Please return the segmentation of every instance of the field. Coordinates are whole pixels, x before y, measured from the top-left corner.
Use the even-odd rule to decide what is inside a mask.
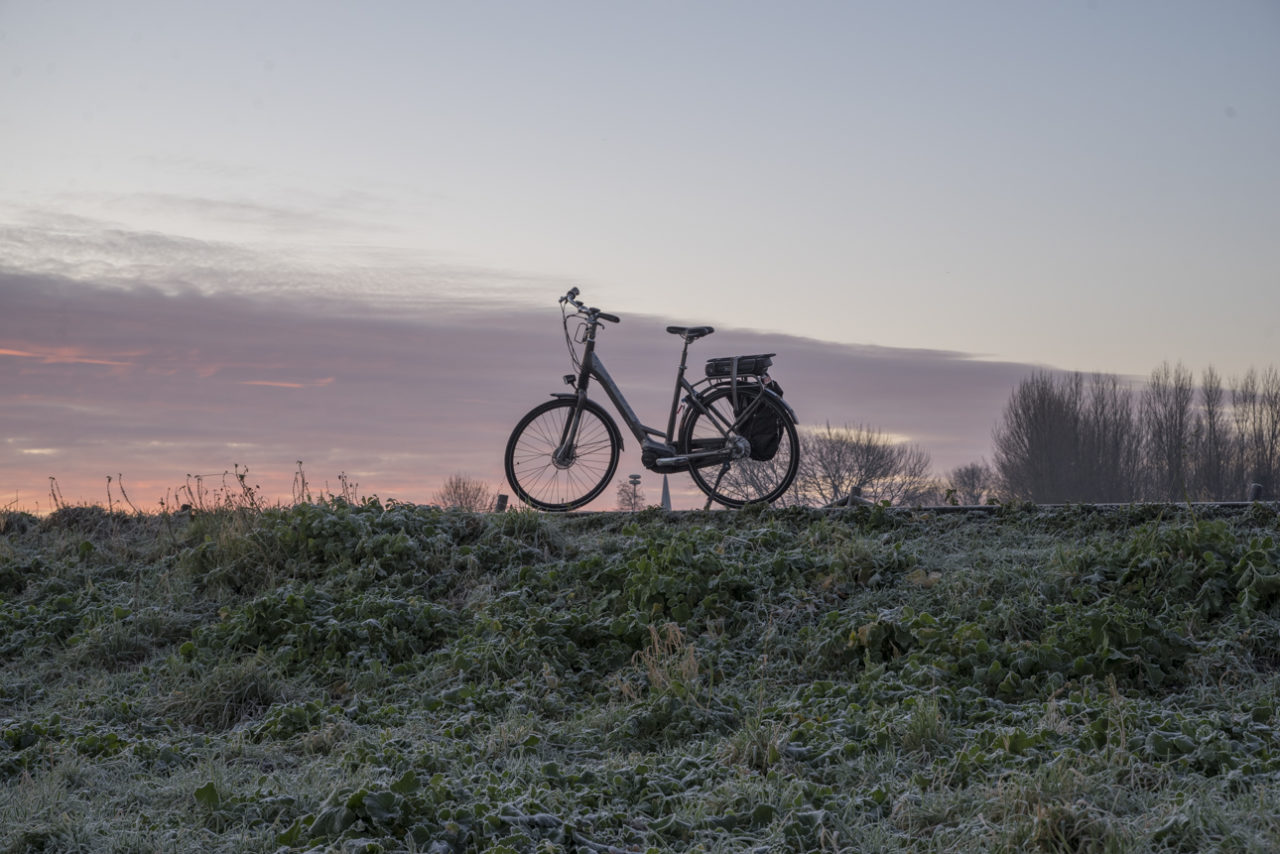
[[[276,509],[134,516],[75,506],[46,517],[0,516],[0,851],[356,852],[943,851],[1280,851],[1280,522],[1273,507],[1010,508],[946,514],[878,508],[554,517],[526,512],[478,515],[396,504],[329,501]]]

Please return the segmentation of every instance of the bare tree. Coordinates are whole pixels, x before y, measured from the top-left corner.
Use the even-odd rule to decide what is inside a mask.
[[[894,445],[896,461],[894,473],[887,479],[872,484],[863,490],[863,496],[874,501],[888,501],[892,504],[914,505],[933,502],[929,499],[936,496],[937,486],[931,474],[932,463],[930,454],[914,443],[900,443]]]
[[[1200,393],[1201,405],[1194,417],[1190,456],[1192,491],[1194,497],[1203,500],[1238,499],[1242,487],[1243,475],[1235,471],[1237,464],[1236,442],[1225,410],[1224,389],[1220,376],[1211,365],[1202,374]]]
[[[447,478],[443,486],[433,497],[433,503],[449,508],[456,508],[476,512],[487,512],[492,509],[494,500],[492,491],[488,485],[481,481],[461,474],[454,474]]]
[[[617,509],[621,511],[637,512],[646,508],[644,491],[638,484],[620,480],[617,486]]]
[[[1269,367],[1261,376],[1251,367],[1243,378],[1232,384],[1232,408],[1240,454],[1242,473],[1249,482],[1261,484],[1265,497],[1274,497],[1280,482],[1280,386],[1280,375],[1274,367]]]
[[[994,434],[996,469],[1002,489],[1010,497],[1045,503],[1084,501],[1125,501],[1135,499],[1140,465],[1140,434],[1135,420],[1131,394],[1114,375],[1094,374],[1087,385],[1082,374],[1055,375],[1038,371],[1017,385]]]
[[[1124,502],[1137,499],[1140,480],[1142,435],[1135,413],[1132,394],[1115,375],[1097,373],[1092,376],[1081,414],[1079,456],[1077,463],[1080,490],[1093,501]]]
[[[985,460],[960,466],[952,470],[948,476],[946,487],[951,497],[956,503],[964,505],[978,505],[990,498],[994,497],[996,477],[994,472]]]
[[[1001,423],[994,432],[995,464],[1003,488],[1011,497],[1043,503],[1051,503],[1084,500],[1080,486],[1078,466],[1083,381],[1080,374],[1067,375],[1056,381],[1051,373],[1038,371],[1019,383],[1006,406]]]
[[[806,431],[802,435],[801,459],[794,489],[797,503],[822,506],[846,497],[856,489],[868,500],[895,503],[916,503],[933,488],[929,475],[931,462],[929,454],[912,443],[894,442],[879,430],[861,425],[835,428],[828,423],[823,429]]]
[[[1188,497],[1189,457],[1191,445],[1192,409],[1194,398],[1194,381],[1192,373],[1180,363],[1171,367],[1167,361],[1152,372],[1142,400],[1142,419],[1145,432],[1145,466],[1149,482],[1145,493],[1148,498],[1178,501]]]
[[[823,429],[803,432],[800,468],[796,480],[796,489],[803,496],[805,503],[825,505],[847,496],[856,489],[860,490],[877,480],[888,476],[892,469],[891,445],[879,432],[859,425],[855,428],[834,428],[828,422]]]

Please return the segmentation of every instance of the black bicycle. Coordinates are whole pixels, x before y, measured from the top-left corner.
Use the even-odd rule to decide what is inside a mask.
[[[658,473],[688,472],[708,499],[729,507],[778,500],[792,484],[800,460],[795,414],[767,373],[775,353],[708,359],[704,378],[692,384],[685,377],[689,344],[714,332],[712,326],[666,328],[684,340],[666,431],[643,425],[594,350],[602,322],[619,323],[620,318],[579,302],[577,287],[560,298],[566,342],[575,372],[563,378],[574,391],[556,394],[521,418],[507,443],[504,460],[507,478],[513,490],[527,504],[544,510],[567,511],[590,503],[608,486],[615,472],[623,442],[616,423],[604,408],[587,396],[591,379],[598,381],[640,444],[644,467]]]

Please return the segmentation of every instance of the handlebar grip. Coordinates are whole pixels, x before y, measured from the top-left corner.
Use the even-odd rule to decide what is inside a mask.
[[[571,300],[576,298],[580,292],[579,288],[575,287],[570,289],[567,295]]]
[[[609,321],[613,323],[620,323],[620,318],[617,316],[612,314],[600,312],[598,315],[599,319]]]

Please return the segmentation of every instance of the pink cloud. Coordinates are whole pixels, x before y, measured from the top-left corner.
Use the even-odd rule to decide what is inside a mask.
[[[274,381],[262,381],[242,381],[238,384],[244,385],[276,387],[279,388],[300,389],[305,388],[306,384]]]
[[[30,350],[20,350],[4,348],[0,348],[0,355],[5,355],[23,358],[39,359],[43,364],[83,364],[113,366],[130,366],[131,362],[121,361],[114,359],[98,358],[87,355],[81,350],[71,347],[58,347],[49,349],[34,348]]]
[[[298,382],[276,381],[257,380],[239,381],[240,385],[263,386],[296,389],[300,389],[312,387],[324,387],[333,383],[335,377],[329,377],[310,382]]]

